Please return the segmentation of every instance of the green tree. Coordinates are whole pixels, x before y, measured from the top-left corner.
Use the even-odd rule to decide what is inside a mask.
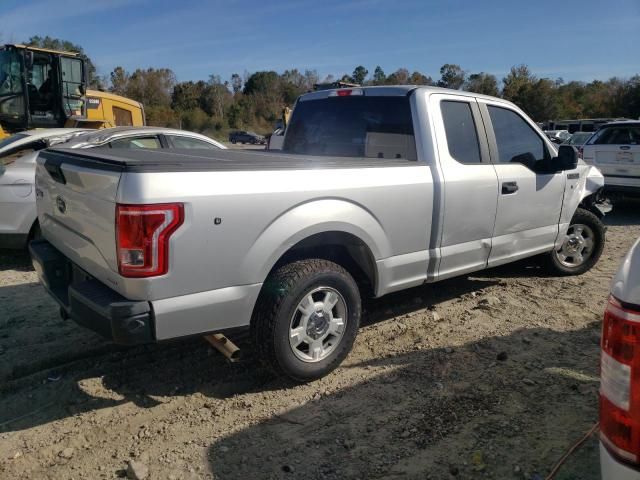
[[[414,71],[408,79],[408,84],[413,85],[427,85],[429,86],[434,85],[433,79],[429,76],[427,76],[418,71]]]
[[[499,94],[498,83],[496,77],[493,75],[482,72],[479,73],[471,74],[464,83],[463,89],[470,92],[494,96],[498,96]]]
[[[279,79],[279,75],[274,71],[261,71],[251,74],[245,83],[243,92],[248,95],[257,93],[264,94],[277,90]]]
[[[459,65],[455,64],[444,64],[440,69],[441,78],[437,84],[440,87],[448,88],[457,90],[461,88],[465,81],[465,73]]]
[[[369,72],[368,71],[364,66],[360,65],[353,70],[352,76],[354,83],[360,84],[360,85],[364,84],[366,78]]]
[[[409,71],[405,68],[401,68],[390,74],[386,79],[386,84],[391,85],[404,85],[408,84],[410,75],[409,76]]]
[[[111,85],[110,91],[118,95],[126,95],[126,90],[129,79],[129,74],[125,71],[123,67],[118,66],[110,73],[109,77]]]
[[[236,94],[242,90],[243,83],[242,79],[240,75],[236,73],[233,73],[231,77],[231,82],[233,93]]]
[[[375,69],[374,71],[373,78],[373,84],[376,85],[384,85],[386,81],[386,75],[382,68],[378,65]]]

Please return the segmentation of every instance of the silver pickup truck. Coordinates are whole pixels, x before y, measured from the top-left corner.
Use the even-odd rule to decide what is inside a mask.
[[[436,88],[403,86],[342,89],[310,93],[299,97],[280,152],[155,150],[66,150],[61,146],[43,151],[37,160],[36,197],[43,239],[30,245],[33,262],[46,289],[60,303],[62,314],[122,344],[152,342],[250,327],[256,350],[273,370],[301,382],[315,379],[331,371],[348,355],[359,328],[362,295],[377,296],[541,254],[546,255],[551,268],[558,274],[581,274],[596,264],[606,240],[597,198],[604,181],[598,170],[582,163],[571,146],[557,149],[519,108],[502,99]]]

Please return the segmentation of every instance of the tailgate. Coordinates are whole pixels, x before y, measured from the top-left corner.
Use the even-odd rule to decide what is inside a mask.
[[[86,155],[79,156],[48,151],[44,151],[38,156],[36,172],[36,191],[38,216],[43,236],[72,261],[92,275],[108,285],[113,285],[117,280],[117,264],[115,234],[115,208],[117,191],[122,169],[112,165],[102,165],[98,162],[87,161]]]
[[[640,146],[636,145],[594,145],[592,146],[595,163],[604,175],[609,177],[632,178],[640,178]]]

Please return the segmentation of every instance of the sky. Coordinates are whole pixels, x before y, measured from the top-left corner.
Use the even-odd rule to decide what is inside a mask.
[[[0,43],[19,43],[34,35],[62,38],[82,46],[97,66],[99,74],[106,75],[119,65],[130,71],[138,68],[171,67],[179,81],[206,79],[213,73],[227,79],[233,74],[263,70],[316,69],[320,76],[350,74],[356,65],[364,65],[371,74],[378,64],[388,74],[402,67],[439,78],[439,67],[445,63],[456,63],[469,73],[484,71],[502,78],[513,65],[525,63],[539,77],[587,81],[640,74],[640,0],[319,0],[223,1],[207,0],[0,0]]]

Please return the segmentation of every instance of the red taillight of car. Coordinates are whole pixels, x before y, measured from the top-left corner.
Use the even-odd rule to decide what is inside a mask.
[[[636,310],[624,307],[615,297],[610,297],[604,316],[601,349],[600,423],[601,437],[603,442],[614,455],[629,462],[640,463],[640,309]]]
[[[169,238],[184,221],[184,208],[182,203],[165,204],[129,205],[118,204],[116,210],[116,230],[118,265],[119,273],[125,277],[145,278],[166,274],[169,266]]]

